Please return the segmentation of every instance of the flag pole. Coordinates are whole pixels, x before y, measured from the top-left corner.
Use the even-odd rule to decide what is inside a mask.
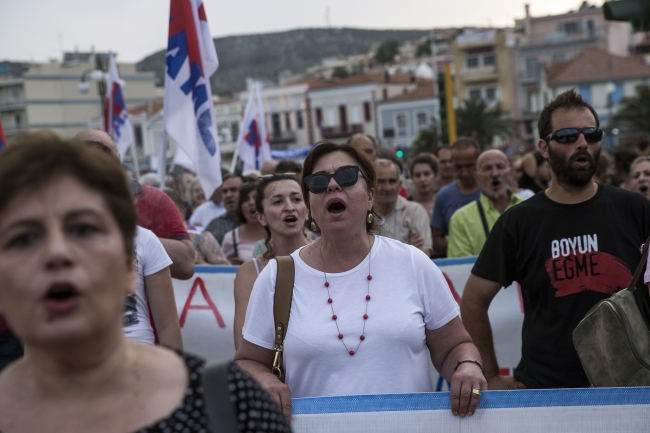
[[[165,188],[166,182],[166,165],[167,143],[168,137],[166,132],[163,128],[163,131],[158,134],[159,141],[158,164],[157,170],[158,172],[158,177],[161,189]]]
[[[135,172],[138,181],[140,178],[140,173],[138,160],[137,155],[135,149],[135,143],[132,143],[130,147],[131,153],[132,154],[133,164]]]
[[[234,172],[236,165],[237,160],[239,156],[239,143],[237,142],[235,146],[235,147],[229,171],[232,173],[234,173]]]

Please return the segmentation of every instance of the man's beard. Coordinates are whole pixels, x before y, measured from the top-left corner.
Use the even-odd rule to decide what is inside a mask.
[[[549,164],[552,171],[556,175],[558,183],[572,189],[579,189],[588,185],[591,181],[596,169],[600,154],[600,148],[592,155],[586,149],[582,149],[576,152],[566,161],[562,154],[554,152],[549,143],[548,147],[549,159]],[[573,168],[573,164],[577,159],[582,157],[585,158],[588,164],[582,168]]]

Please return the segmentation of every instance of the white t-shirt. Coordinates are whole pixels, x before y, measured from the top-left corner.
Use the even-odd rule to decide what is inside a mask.
[[[292,254],[296,269],[293,297],[287,335],[284,342],[284,364],[287,384],[293,397],[308,397],[340,395],[429,392],[433,390],[430,374],[430,359],[425,339],[425,329],[433,330],[441,327],[459,315],[459,309],[441,272],[426,255],[416,248],[382,236],[376,236],[370,255],[370,280],[368,309],[364,340],[357,350],[364,323],[363,317],[366,307],[368,256],[356,267],[346,272],[326,275],[339,328],[349,349],[358,351],[351,357],[339,338],[336,323],[333,319],[323,273],[306,265],[300,257],[300,249]],[[277,262],[273,259],[264,269],[255,282],[248,306],[242,335],[247,341],[268,349],[273,349],[274,336],[273,301],[277,268]]]
[[[202,232],[209,224],[212,220],[226,213],[226,210],[222,203],[216,204],[210,200],[208,200],[197,207],[197,208],[191,216],[189,222],[190,226],[194,226],[197,230]]]
[[[154,274],[171,265],[172,261],[167,254],[159,239],[150,230],[137,226],[136,236],[134,241],[136,260],[135,264],[137,273],[136,280],[136,290],[135,294],[127,296],[123,318],[123,327],[125,336],[135,341],[153,345],[155,341],[153,329],[150,320],[144,277]],[[148,289],[155,290],[155,286]]]

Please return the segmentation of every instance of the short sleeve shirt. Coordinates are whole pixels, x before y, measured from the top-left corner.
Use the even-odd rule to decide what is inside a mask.
[[[381,229],[382,235],[399,241],[408,244],[411,237],[416,234],[420,235],[424,241],[423,248],[431,250],[432,246],[432,241],[431,232],[428,215],[423,206],[416,202],[410,202],[398,195],[396,204],[394,208],[388,215],[384,216],[384,223]]]
[[[138,225],[152,231],[157,237],[165,239],[189,240],[190,238],[184,226],[182,217],[178,209],[171,199],[162,191],[157,188],[146,185],[139,185],[141,192],[136,194],[136,204],[138,216]]]
[[[431,221],[431,227],[442,230],[444,233],[448,233],[450,220],[454,212],[461,207],[479,198],[481,194],[482,188],[477,189],[473,194],[465,194],[461,193],[458,187],[457,181],[446,186],[439,191],[435,198],[433,214]]]

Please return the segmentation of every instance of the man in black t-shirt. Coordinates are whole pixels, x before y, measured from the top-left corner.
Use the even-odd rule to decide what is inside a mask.
[[[628,285],[641,257],[639,247],[650,234],[650,202],[642,196],[610,186],[595,183],[592,179],[599,156],[602,136],[597,115],[592,107],[572,89],[560,95],[545,107],[538,123],[540,152],[550,163],[552,180],[550,188],[505,212],[496,223],[473,268],[463,293],[461,307],[463,322],[481,353],[490,389],[588,387],[589,383],[572,343],[572,331],[593,305]],[[491,301],[501,288],[509,286],[514,280],[521,285],[524,307],[524,320],[522,332],[522,357],[513,377],[500,376],[487,312]]]

